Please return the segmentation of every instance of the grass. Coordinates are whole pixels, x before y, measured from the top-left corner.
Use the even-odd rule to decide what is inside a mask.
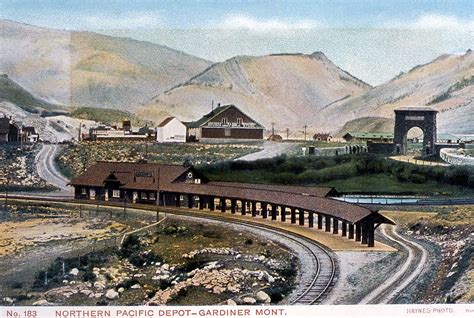
[[[474,205],[469,205],[467,206],[457,206],[435,212],[409,211],[380,211],[380,213],[394,220],[398,224],[407,225],[414,224],[422,220],[433,226],[451,227],[462,226],[472,226],[474,223]]]
[[[340,192],[344,193],[375,194],[396,194],[419,195],[453,195],[457,196],[472,195],[474,194],[474,189],[471,189],[463,187],[431,181],[420,184],[409,182],[399,182],[396,177],[380,173],[381,174],[372,174],[340,180],[328,181],[319,185],[334,187]]]
[[[340,193],[389,194],[435,195],[465,196],[474,194],[474,168],[463,166],[440,167],[436,166],[420,166],[388,159],[377,155],[364,153],[362,154],[344,155],[332,157],[295,157],[281,156],[270,159],[262,159],[251,162],[241,161],[223,162],[199,167],[212,181],[230,181],[313,186],[318,185],[335,187]]]

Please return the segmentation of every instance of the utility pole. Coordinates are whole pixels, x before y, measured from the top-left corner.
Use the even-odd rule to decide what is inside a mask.
[[[289,128],[286,128],[286,138],[288,141],[289,137]]]
[[[305,125],[304,128],[304,139],[306,142],[307,130],[307,125]]]
[[[272,127],[272,137],[276,136],[275,135],[275,131],[274,129],[275,123],[274,122],[271,123]]]
[[[158,167],[157,174],[157,190],[156,207],[156,222],[160,221],[159,220],[159,210],[160,192],[160,170]]]

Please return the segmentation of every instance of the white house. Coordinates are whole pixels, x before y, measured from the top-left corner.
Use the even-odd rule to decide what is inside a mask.
[[[186,137],[187,129],[185,125],[180,121],[174,117],[168,117],[159,124],[157,128],[156,134],[158,142],[179,142],[183,143],[186,142]]]

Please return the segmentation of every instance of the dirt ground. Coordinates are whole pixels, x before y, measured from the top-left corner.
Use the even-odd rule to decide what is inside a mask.
[[[18,221],[5,221],[0,224],[0,256],[13,255],[26,247],[40,244],[44,244],[55,241],[86,239],[94,239],[101,240],[124,231],[126,226],[115,221],[109,221],[104,223],[98,219],[78,219],[65,217],[63,218],[56,218],[50,219],[46,218],[30,219]]]

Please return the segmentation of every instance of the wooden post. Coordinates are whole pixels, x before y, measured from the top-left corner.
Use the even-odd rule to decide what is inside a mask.
[[[215,209],[215,198],[211,196],[210,199],[209,203],[209,207],[210,211],[214,211]]]
[[[333,221],[333,234],[338,234],[339,232],[339,220],[336,218],[334,218]]]
[[[277,218],[277,206],[274,204],[272,204],[271,213],[271,220],[276,220]]]
[[[261,203],[262,212],[262,216],[265,220],[267,217],[267,203]]]
[[[226,211],[226,200],[225,198],[221,198],[220,201],[221,212],[225,213]]]
[[[346,221],[342,221],[342,236],[345,237],[347,236],[347,223]]]
[[[314,226],[314,212],[312,211],[308,211],[308,223],[310,228],[313,228]]]
[[[331,222],[331,217],[327,215],[325,217],[325,232],[330,232]]]
[[[290,210],[291,210],[290,214],[291,212],[291,224],[295,224],[296,222],[296,209],[293,207],[292,206]]]
[[[286,220],[286,206],[283,205],[279,208],[281,209],[280,216],[281,222],[285,222]]]
[[[318,222],[317,220],[318,224],[318,229],[322,229],[323,227],[323,215],[320,213],[318,213],[317,218]]]
[[[350,239],[354,239],[354,224],[350,223],[352,224],[349,224],[349,231],[348,238]]]
[[[231,199],[231,213],[234,214],[236,213],[236,199]]]
[[[188,200],[188,207],[189,209],[193,208],[193,196],[192,194],[188,194],[187,196]]]
[[[299,211],[299,224],[300,226],[304,226],[304,210],[300,208]]]
[[[256,208],[257,202],[252,202],[251,206],[252,212],[252,217],[256,217],[257,210]]]
[[[356,227],[355,230],[356,230],[355,241],[361,241],[361,227],[360,223],[356,223],[355,226]]]
[[[246,202],[241,200],[241,215],[245,216],[246,214]]]

